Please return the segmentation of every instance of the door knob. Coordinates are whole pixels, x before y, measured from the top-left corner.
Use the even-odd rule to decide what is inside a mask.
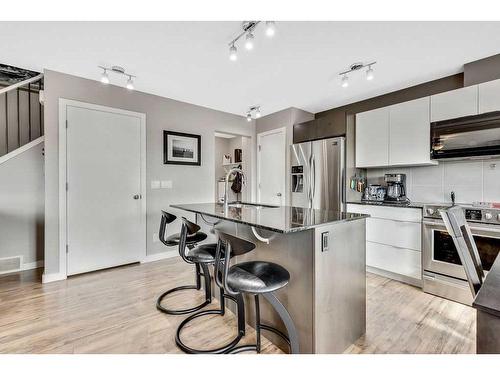
[[[279,197],[281,197],[283,195],[280,193],[275,194]]]
[[[137,200],[141,198],[142,197],[138,194],[137,194],[133,196],[133,199]]]

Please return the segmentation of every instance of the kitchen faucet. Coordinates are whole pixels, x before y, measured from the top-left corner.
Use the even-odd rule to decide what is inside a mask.
[[[229,180],[230,176],[234,173],[235,174],[240,173],[242,178],[242,184],[245,185],[246,183],[246,177],[244,173],[240,168],[234,167],[227,172],[225,179],[224,192],[224,208],[227,209],[229,204],[228,199],[228,188]]]

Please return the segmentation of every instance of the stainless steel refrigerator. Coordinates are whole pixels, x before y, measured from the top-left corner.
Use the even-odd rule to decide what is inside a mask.
[[[345,211],[345,137],[337,137],[321,140],[295,144],[291,146],[291,169],[290,173],[291,183],[291,206],[341,211]]]

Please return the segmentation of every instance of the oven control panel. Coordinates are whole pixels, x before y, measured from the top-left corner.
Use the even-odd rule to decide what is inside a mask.
[[[468,206],[464,206],[463,208],[466,220],[468,221],[484,223],[493,224],[500,224],[500,209],[484,208],[472,207]],[[442,219],[439,211],[441,209],[445,209],[450,206],[438,205],[425,205],[423,209],[424,217],[436,219]]]

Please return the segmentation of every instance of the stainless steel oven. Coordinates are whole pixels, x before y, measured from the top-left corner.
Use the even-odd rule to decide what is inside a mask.
[[[437,206],[424,206],[422,262],[423,266],[423,287],[424,291],[467,304],[471,304],[472,298],[469,287],[466,280],[466,276],[453,241],[449,235],[439,213]],[[489,270],[500,250],[500,210],[482,209],[471,207],[464,207],[466,217],[477,246],[485,272]]]

